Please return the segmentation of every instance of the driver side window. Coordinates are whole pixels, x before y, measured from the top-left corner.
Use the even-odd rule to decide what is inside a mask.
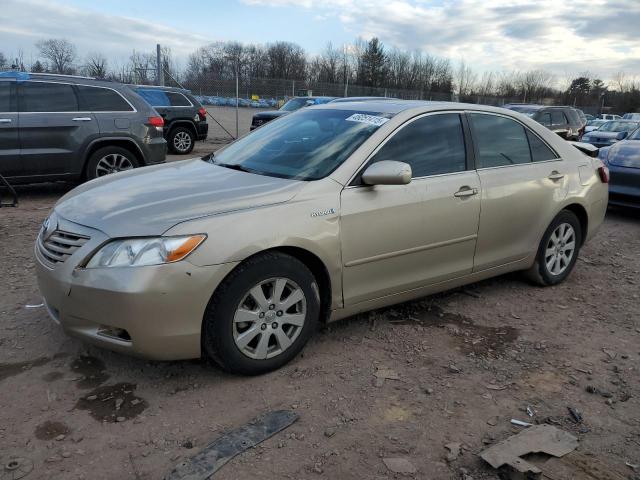
[[[455,113],[429,115],[410,122],[394,134],[374,156],[372,163],[385,160],[392,160],[406,163],[411,166],[413,178],[464,171],[466,167],[466,153],[462,125],[460,115]]]

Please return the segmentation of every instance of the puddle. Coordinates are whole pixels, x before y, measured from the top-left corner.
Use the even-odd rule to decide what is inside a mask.
[[[68,426],[61,422],[51,421],[46,421],[36,427],[35,431],[35,435],[37,439],[44,440],[52,440],[61,434],[66,435],[70,433],[70,430]]]
[[[53,382],[62,378],[63,378],[64,374],[63,372],[57,371],[51,371],[42,376],[42,380],[46,382]]]
[[[105,366],[103,361],[97,358],[90,356],[79,356],[71,363],[71,367],[74,372],[82,375],[82,378],[76,382],[77,388],[86,389],[94,388],[105,382],[109,377],[105,370]]]
[[[390,323],[397,325],[415,325],[443,327],[455,338],[461,349],[465,354],[472,353],[476,355],[483,355],[502,352],[507,346],[518,338],[518,330],[512,326],[494,327],[477,325],[469,318],[463,315],[446,312],[439,306],[432,305],[418,311],[413,308],[410,314],[404,315],[397,319],[390,319]]]
[[[119,384],[101,386],[96,388],[88,393],[78,400],[74,408],[78,410],[87,410],[94,419],[111,423],[128,420],[137,416],[149,406],[145,400],[134,395],[137,385],[129,383],[117,383]]]
[[[0,363],[0,381],[22,373],[34,367],[42,366],[55,359],[63,358],[68,355],[64,353],[60,353],[50,357],[41,357],[33,360],[29,360],[21,362],[9,363]]]

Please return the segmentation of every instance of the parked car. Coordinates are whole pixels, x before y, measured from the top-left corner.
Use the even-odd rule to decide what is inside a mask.
[[[599,118],[603,120],[617,120],[623,118],[619,115],[613,114],[603,114],[599,115]]]
[[[302,108],[314,105],[318,105],[330,102],[336,98],[321,96],[319,97],[294,97],[289,100],[278,110],[261,112],[254,115],[251,122],[250,130],[253,130],[274,119],[298,110]]]
[[[609,196],[609,203],[613,205],[629,207],[640,208],[640,129],[637,129],[624,139],[609,147],[601,148],[599,152],[600,158],[609,169],[610,173]]]
[[[640,113],[625,113],[622,118],[626,120],[640,121]]]
[[[86,77],[16,72],[1,72],[0,77],[0,161],[0,173],[11,183],[90,179],[119,171],[132,169],[141,166],[164,162],[166,154],[166,143],[162,136],[163,118],[138,95],[125,85]]]
[[[576,109],[572,107],[562,106],[550,106],[527,104],[510,104],[503,107],[527,115],[562,137],[567,140],[578,140],[584,132],[586,121],[582,119]]]
[[[232,373],[257,374],[277,368],[296,357],[319,324],[521,269],[540,285],[555,285],[566,279],[576,262],[580,248],[602,224],[607,204],[607,169],[600,160],[586,156],[535,121],[501,108],[444,102],[372,101],[329,104],[299,110],[263,127],[208,156],[101,179],[69,192],[55,207],[43,225],[35,246],[37,280],[49,314],[69,333],[106,348],[156,359],[184,359],[208,355]],[[56,242],[63,235],[74,242],[62,251]]]
[[[367,96],[363,97],[345,97],[334,99],[329,103],[342,103],[346,102],[365,101],[370,101],[374,100],[378,101],[391,100],[398,100],[391,97],[384,97]]]
[[[171,152],[177,154],[189,154],[193,149],[196,141],[202,141],[206,140],[208,133],[207,112],[200,102],[186,89],[168,87],[146,86],[134,86],[135,91],[157,110],[164,120],[164,126],[163,133]]]
[[[581,139],[582,142],[588,143],[600,148],[610,145],[626,138],[628,134],[636,129],[640,126],[640,122],[628,120],[616,120],[612,121],[608,121],[602,125],[597,129],[584,134]]]
[[[608,122],[606,121],[608,120],[597,119],[593,119],[588,121],[585,127],[585,133],[592,132],[590,131],[596,130],[601,126]]]
[[[585,116],[587,120],[587,121],[591,121],[596,119],[597,118],[593,115],[589,114],[585,114]]]

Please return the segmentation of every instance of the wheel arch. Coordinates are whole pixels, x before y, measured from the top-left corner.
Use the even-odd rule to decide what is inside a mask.
[[[564,206],[562,210],[566,210],[572,212],[578,219],[580,223],[581,231],[581,246],[584,244],[587,237],[589,224],[587,211],[584,206],[578,203],[572,203]]]
[[[173,130],[177,127],[183,126],[189,128],[197,138],[197,130],[195,125],[193,121],[184,119],[170,121],[167,131],[167,136],[169,136]]]

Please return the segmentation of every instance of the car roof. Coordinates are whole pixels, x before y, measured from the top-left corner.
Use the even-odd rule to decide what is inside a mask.
[[[500,107],[453,102],[437,101],[407,100],[392,99],[382,100],[376,100],[345,102],[332,102],[320,105],[316,105],[308,108],[319,109],[356,110],[360,112],[377,113],[384,113],[394,115],[404,111],[413,109],[425,112],[440,110],[468,110],[490,112],[503,114],[506,112],[513,114],[518,112]]]
[[[360,97],[345,97],[333,99],[331,103],[341,103],[353,101],[357,101],[359,102],[373,100],[380,100],[384,101],[389,100],[396,100],[395,98],[389,97],[364,96]]]
[[[111,88],[124,86],[124,84],[106,79],[100,79],[95,77],[74,75],[69,75],[46,73],[35,73],[15,71],[10,71],[6,72],[0,72],[0,79],[5,78],[15,79],[19,81],[34,80],[45,80],[70,83],[79,84],[87,84],[99,86],[106,86]]]

